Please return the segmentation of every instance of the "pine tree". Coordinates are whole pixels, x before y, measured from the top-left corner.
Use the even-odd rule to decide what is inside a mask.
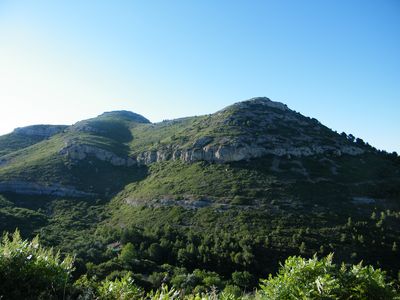
[[[304,254],[306,250],[306,246],[305,242],[302,242],[300,246],[299,247],[300,253]]]

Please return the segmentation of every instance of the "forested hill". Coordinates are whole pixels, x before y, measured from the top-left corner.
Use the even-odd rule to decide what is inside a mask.
[[[145,289],[157,288],[164,282],[179,288],[202,291],[212,287],[248,290],[258,285],[258,278],[264,278],[277,271],[279,263],[292,255],[310,257],[316,253],[322,256],[334,252],[334,259],[351,263],[364,262],[386,270],[392,278],[397,278],[400,267],[400,160],[397,154],[379,150],[350,134],[334,132],[315,119],[306,117],[283,104],[266,98],[254,98],[227,107],[213,114],[152,123],[140,114],[126,111],[107,112],[94,118],[81,121],[71,126],[55,125],[38,125],[20,128],[0,138],[0,230],[14,231],[17,227],[26,238],[39,234],[44,244],[77,255],[75,278],[85,274],[102,280],[108,276],[115,278],[130,271],[136,282]]]

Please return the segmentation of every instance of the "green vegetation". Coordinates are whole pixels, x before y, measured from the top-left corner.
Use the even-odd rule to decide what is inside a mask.
[[[2,156],[13,152],[30,146],[39,142],[43,140],[45,138],[38,136],[28,136],[19,134],[11,133],[6,135],[0,136],[0,157]]]
[[[343,264],[339,267],[332,263],[332,254],[319,260],[315,256],[311,259],[306,259],[299,257],[289,257],[281,267],[277,275],[274,278],[271,274],[268,279],[262,280],[261,291],[262,298],[271,300],[276,299],[370,299],[398,299],[400,296],[396,291],[392,283],[388,283],[384,272],[379,269],[375,269],[371,266],[362,266],[362,262],[356,265],[348,266]]]
[[[56,136],[49,140],[46,140],[3,157],[11,162],[0,168],[0,177],[2,181],[26,181],[35,182],[46,186],[53,183],[61,184],[67,186],[73,186],[79,190],[103,195],[120,189],[131,180],[140,179],[146,172],[146,168],[129,168],[124,166],[114,167],[110,163],[101,161],[92,156],[85,160],[79,161],[71,161],[66,157],[58,154],[64,145],[66,139],[72,139],[77,143],[101,148],[122,155],[125,153],[122,146],[116,142],[99,136],[83,133],[70,133],[65,136]]]
[[[400,268],[400,161],[397,155],[380,152],[352,136],[333,132],[314,119],[304,117],[297,113],[263,105],[259,100],[234,105],[211,115],[186,118],[153,124],[139,115],[127,112],[112,112],[78,123],[47,139],[23,140],[13,133],[0,139],[0,186],[10,183],[29,183],[50,191],[35,195],[23,195],[10,192],[0,193],[0,231],[12,232],[19,227],[23,236],[31,238],[40,233],[42,245],[75,255],[75,267],[66,286],[68,295],[75,297],[110,299],[139,297],[201,299],[234,299],[238,297],[263,298],[281,284],[300,287],[290,292],[297,297],[311,293],[317,298],[321,290],[330,299],[346,297],[336,291],[338,286],[344,293],[348,288],[361,298],[372,290],[371,286],[359,284],[352,276],[367,276],[369,284],[389,293],[392,286],[384,284],[382,272],[356,264],[360,261],[386,271],[389,280],[397,279]],[[90,153],[79,159],[61,151],[71,146],[87,147],[109,153],[124,159],[147,151],[201,148],[205,146],[268,144],[283,141],[299,147],[308,146],[308,140],[326,146],[342,145],[362,147],[367,153],[354,156],[332,153],[301,157],[265,155],[258,158],[235,162],[215,163],[203,161],[188,163],[178,160],[169,160],[145,165],[117,166]],[[80,197],[58,196],[50,190],[55,187],[87,192]],[[280,261],[284,261],[291,257],[275,277],[263,282],[262,291],[254,294],[254,289],[260,288],[259,279],[278,272]],[[306,275],[308,282],[286,281],[288,271]],[[53,297],[61,297],[58,289],[44,292]],[[317,260],[313,254],[323,256],[333,252],[336,256]],[[321,278],[321,287],[312,285]],[[343,261],[347,268],[336,267]]]
[[[31,241],[22,239],[18,231],[15,231],[11,238],[5,233],[0,243],[0,297],[7,299],[41,299],[62,298],[69,286],[71,273],[73,269],[73,257],[67,256],[61,261],[59,252],[55,252],[51,249],[43,248],[39,243],[38,236]]]
[[[228,286],[221,292],[222,282],[216,273],[195,270],[191,278],[179,277],[175,278],[175,284],[191,281],[197,284],[192,293],[187,287],[174,287],[170,289],[164,284],[157,289],[147,292],[140,288],[130,272],[111,275],[102,280],[86,274],[74,281],[71,276],[74,261],[72,257],[68,255],[61,259],[60,254],[41,246],[37,236],[32,240],[23,240],[17,230],[11,237],[5,233],[0,243],[0,297],[8,299],[73,299],[106,299],[110,300],[147,299],[237,299],[241,298],[254,299],[386,299],[400,299],[400,294],[395,290],[394,282],[388,281],[384,272],[371,266],[363,267],[361,263],[357,265],[336,267],[332,262],[332,254],[319,260],[315,256],[309,260],[299,257],[289,257],[281,267],[276,276],[270,275],[268,279],[261,280],[260,291],[243,294],[232,286]],[[246,288],[253,279],[248,272],[236,272],[232,274],[233,282],[238,286]],[[127,244],[121,255],[130,263],[132,247]]]
[[[162,197],[171,197],[178,200],[187,197],[193,197],[198,199],[204,197],[214,197],[222,200],[232,198],[236,196],[256,197],[278,186],[278,184],[274,176],[260,173],[255,170],[243,168],[235,164],[214,164],[203,162],[189,164],[178,161],[168,161],[154,164],[149,167],[148,175],[144,180],[132,183],[126,187],[122,194],[131,198],[144,200],[155,199]]]
[[[136,154],[148,150],[157,150],[165,146],[173,144],[182,145],[193,142],[196,135],[200,130],[198,126],[202,121],[208,117],[190,117],[174,120],[161,122],[154,124],[143,124],[136,126],[131,129],[133,139],[130,144],[131,151]]]

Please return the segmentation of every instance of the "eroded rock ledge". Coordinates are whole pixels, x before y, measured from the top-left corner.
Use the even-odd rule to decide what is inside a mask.
[[[338,147],[330,146],[320,146],[316,145],[308,147],[285,147],[268,148],[255,144],[237,144],[233,143],[225,145],[207,145],[201,148],[181,149],[168,149],[148,151],[141,153],[135,157],[122,157],[117,155],[110,151],[99,148],[94,146],[81,144],[69,144],[60,151],[60,154],[65,155],[74,160],[82,160],[91,155],[102,161],[106,161],[115,166],[123,166],[130,167],[136,165],[147,165],[152,163],[170,160],[181,160],[189,163],[199,161],[219,162],[220,163],[238,161],[261,157],[267,155],[275,155],[281,157],[305,157],[322,154],[340,156],[344,154],[355,156],[362,154],[366,151],[356,146],[342,146]]]
[[[47,195],[51,196],[72,197],[86,197],[95,196],[96,194],[77,190],[73,187],[57,184],[51,183],[53,184],[43,185],[38,183],[23,181],[9,181],[5,182],[0,182],[0,192],[12,192],[20,194],[33,195]]]
[[[110,151],[99,148],[94,146],[82,144],[73,144],[67,143],[65,147],[59,152],[61,155],[65,155],[74,160],[82,160],[91,155],[102,161],[108,162],[115,166],[124,166],[128,167],[136,165],[136,159],[129,157],[121,157],[117,155]]]
[[[186,149],[149,151],[139,154],[136,159],[139,165],[147,165],[156,162],[171,160],[181,160],[187,162],[206,161],[223,163],[228,162],[246,160],[257,158],[267,155],[275,155],[281,157],[285,156],[304,157],[316,155],[326,154],[338,156],[345,154],[354,156],[362,154],[366,151],[358,147],[352,146],[344,146],[340,147],[326,146],[297,147],[289,148],[266,148],[256,144],[242,145],[228,144],[230,145],[210,145],[202,148]]]

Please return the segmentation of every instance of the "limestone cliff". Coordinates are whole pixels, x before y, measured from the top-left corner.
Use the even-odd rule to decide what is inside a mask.
[[[147,165],[156,162],[168,160],[181,160],[189,163],[204,160],[202,161],[216,162],[220,163],[236,161],[247,160],[260,157],[271,154],[271,155],[291,157],[305,157],[315,155],[331,155],[340,156],[344,154],[351,155],[353,156],[363,154],[365,151],[359,147],[351,146],[332,147],[328,146],[320,146],[316,145],[308,147],[280,147],[268,148],[255,144],[227,144],[225,145],[208,145],[202,148],[198,148],[169,150],[168,149],[162,150],[144,152],[137,156],[136,160],[139,165]]]
[[[66,146],[61,149],[59,153],[68,157],[73,160],[83,160],[89,156],[93,156],[102,161],[108,162],[114,166],[124,166],[128,167],[132,166],[136,164],[136,159],[129,157],[121,157],[117,155],[112,152],[92,145],[88,145],[71,142],[66,142]]]

